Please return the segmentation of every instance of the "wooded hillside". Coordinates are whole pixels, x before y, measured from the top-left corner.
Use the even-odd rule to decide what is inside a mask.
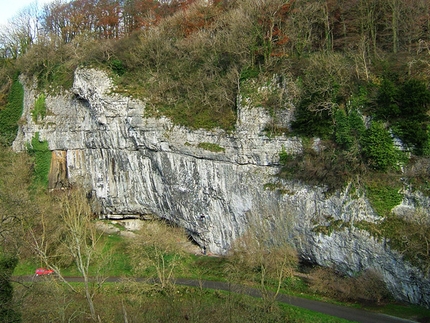
[[[276,117],[276,112],[289,106],[295,106],[295,119],[291,129],[268,128],[269,135],[286,133],[308,137],[317,136],[334,144],[333,149],[354,155],[354,172],[358,171],[362,162],[371,170],[397,169],[404,159],[393,146],[390,138],[398,137],[408,151],[418,156],[430,156],[429,122],[430,82],[430,0],[273,0],[213,1],[77,0],[67,2],[53,2],[39,11],[33,6],[23,11],[0,34],[0,51],[2,59],[0,104],[6,108],[8,94],[17,71],[37,78],[40,90],[56,93],[71,86],[75,67],[84,65],[109,70],[120,93],[147,100],[150,113],[166,115],[175,122],[193,128],[234,128],[238,96],[254,93],[259,84],[271,84],[271,92],[253,102],[267,109]],[[388,143],[376,149],[375,143]]]

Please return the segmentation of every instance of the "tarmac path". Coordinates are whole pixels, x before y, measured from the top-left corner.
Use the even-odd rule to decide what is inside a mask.
[[[345,319],[353,322],[368,323],[406,323],[417,322],[388,315],[369,312],[364,310],[303,298],[282,294],[278,294],[277,301],[310,310]],[[258,289],[235,285],[224,282],[189,279],[176,279],[175,283],[179,285],[204,288],[216,290],[220,290],[249,295],[255,297],[261,297],[261,293]],[[42,277],[26,276],[13,277],[14,281],[24,282],[37,281]],[[124,279],[119,277],[109,277],[103,281],[114,283],[124,281]],[[68,282],[83,282],[82,277],[63,277]],[[142,282],[149,282],[148,278],[137,278],[133,281]]]

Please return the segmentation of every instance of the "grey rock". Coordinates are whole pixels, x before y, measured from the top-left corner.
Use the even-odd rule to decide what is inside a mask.
[[[65,152],[64,165],[57,164],[56,169],[66,168],[69,183],[81,183],[91,190],[101,206],[101,218],[134,218],[138,215],[154,215],[176,223],[186,229],[195,241],[212,253],[225,255],[236,240],[248,230],[251,224],[265,221],[273,226],[286,224],[282,237],[294,244],[302,258],[326,266],[333,266],[350,275],[370,268],[380,273],[389,289],[399,300],[430,306],[430,281],[425,275],[406,261],[383,240],[378,240],[353,225],[359,221],[376,222],[380,220],[365,197],[347,187],[342,191],[328,195],[323,187],[312,187],[296,182],[279,181],[275,176],[279,168],[279,153],[282,149],[291,154],[300,153],[303,148],[300,138],[281,136],[268,136],[263,132],[271,116],[262,109],[243,104],[238,107],[238,118],[235,131],[229,132],[220,129],[210,130],[191,130],[174,124],[167,118],[144,117],[146,105],[143,101],[115,94],[114,86],[105,73],[92,69],[77,69],[72,92],[56,96],[48,96],[46,102],[48,113],[44,120],[32,121],[31,110],[38,94],[31,82],[22,80],[25,85],[24,113],[18,135],[13,145],[15,151],[23,150],[38,131],[40,140],[47,140],[51,150]],[[405,201],[396,209],[401,215],[414,207],[417,198],[429,208],[429,199],[422,196],[411,198],[405,191]],[[334,219],[346,224],[326,235],[314,229],[318,225],[329,225]],[[199,148],[199,143],[212,143],[224,149],[220,153]],[[320,149],[319,140],[314,140],[315,149]],[[287,111],[286,116],[293,115]]]

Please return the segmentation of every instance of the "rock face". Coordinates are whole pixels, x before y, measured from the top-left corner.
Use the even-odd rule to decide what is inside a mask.
[[[268,138],[263,131],[270,118],[263,109],[243,105],[239,106],[236,130],[230,133],[220,130],[191,130],[175,125],[169,119],[145,117],[145,102],[112,93],[113,83],[103,72],[91,69],[77,69],[72,94],[46,97],[47,116],[35,123],[30,113],[38,93],[30,86],[25,84],[24,110],[20,130],[14,144],[14,150],[23,150],[38,131],[40,140],[47,140],[54,155],[51,168],[50,184],[53,189],[63,181],[82,183],[92,190],[101,205],[103,218],[130,218],[153,215],[172,221],[185,228],[199,245],[216,254],[226,254],[234,241],[247,231],[252,223],[268,222],[272,225],[287,223],[284,236],[295,245],[302,258],[327,266],[334,266],[350,275],[370,268],[380,273],[392,293],[400,300],[430,306],[430,281],[417,269],[405,261],[383,241],[378,241],[366,232],[349,225],[324,234],[315,230],[316,224],[330,226],[330,221],[337,220],[351,224],[360,221],[377,222],[378,218],[365,197],[350,192],[348,186],[343,192],[327,195],[323,187],[311,187],[295,182],[279,182],[274,175],[278,171],[279,152],[283,149],[292,155],[303,151],[300,139],[281,136]],[[219,152],[204,150],[204,143],[216,144]],[[421,198],[421,206],[430,207],[429,199]],[[412,200],[405,198],[404,207],[414,207],[406,202]]]

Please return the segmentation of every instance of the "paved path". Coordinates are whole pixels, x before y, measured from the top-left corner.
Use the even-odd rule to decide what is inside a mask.
[[[311,300],[303,298],[281,294],[277,296],[277,301],[299,307],[356,322],[365,323],[409,323],[414,321],[403,319],[396,317],[382,314],[374,313],[359,309],[327,303],[321,301]],[[255,297],[261,297],[261,293],[258,289],[235,285],[224,282],[214,281],[203,281],[191,279],[178,279],[174,282],[179,285],[194,287],[199,287],[217,290],[230,291],[235,293],[246,294]],[[21,276],[19,277],[15,277],[14,280],[23,282],[34,281],[34,276]],[[82,277],[64,277],[67,282],[82,282]],[[107,282],[119,282],[123,281],[123,278],[117,277],[110,277],[105,280]],[[148,282],[148,279],[144,278],[136,278],[135,281]]]

